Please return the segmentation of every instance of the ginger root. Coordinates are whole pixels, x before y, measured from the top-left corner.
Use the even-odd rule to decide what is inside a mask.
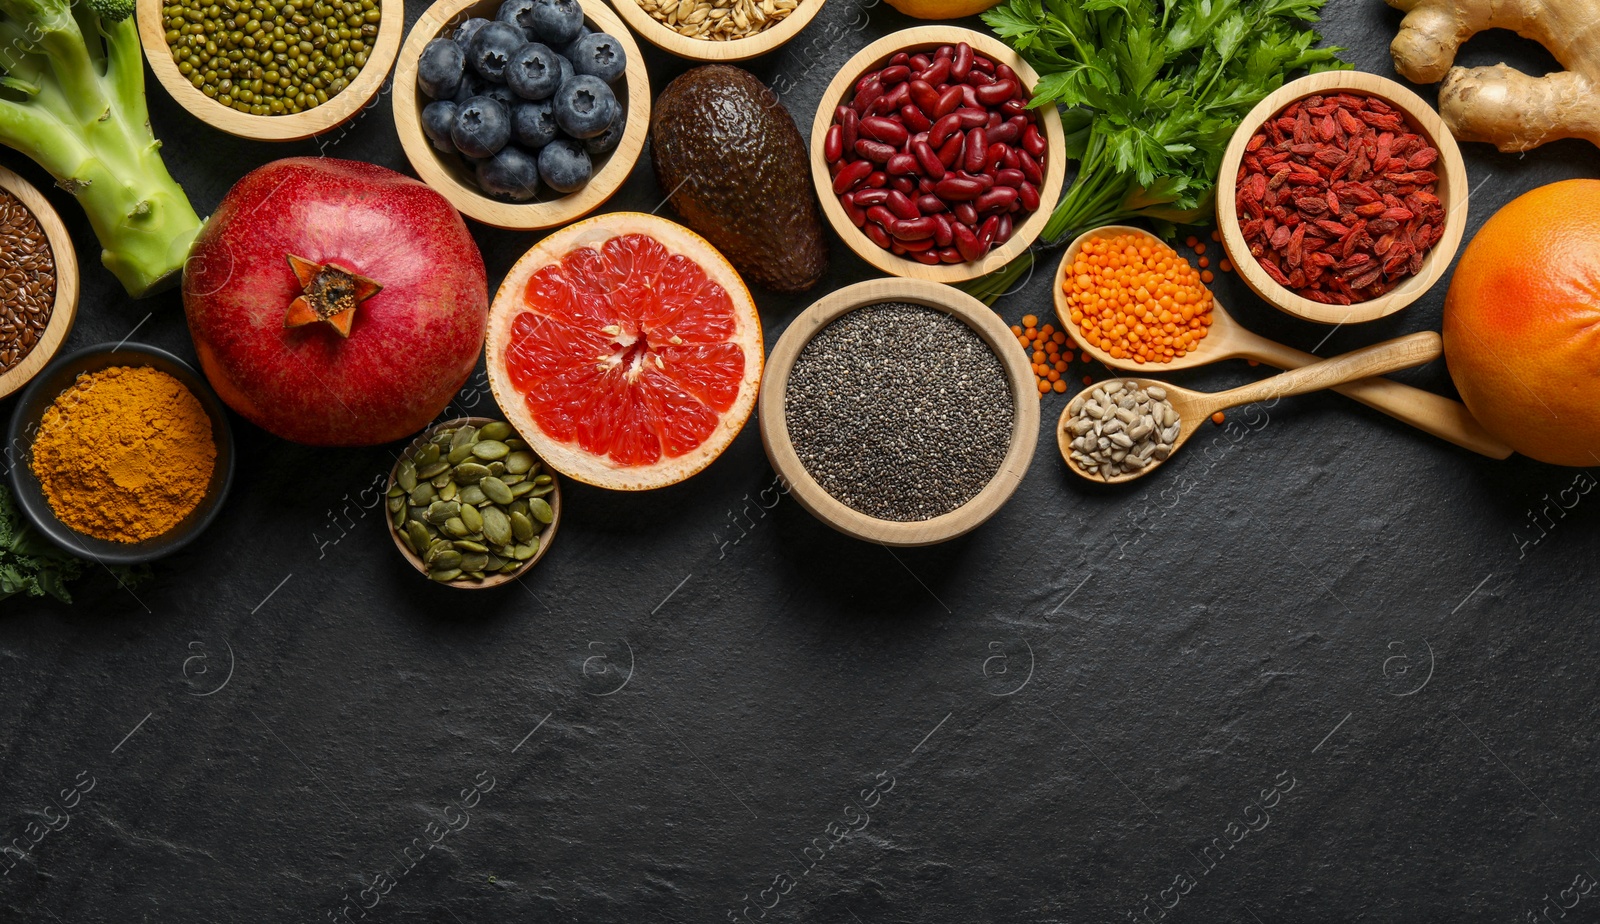
[[[1442,79],[1438,107],[1442,118],[1458,140],[1493,143],[1504,152],[1526,151],[1552,140],[1581,137],[1600,147],[1600,6],[1590,0],[1387,0],[1388,4],[1407,13],[1390,48],[1397,71],[1412,82],[1431,83]],[[1509,29],[1544,46],[1567,70],[1536,78],[1502,64],[1472,69],[1451,66],[1459,46],[1477,32],[1495,28]]]

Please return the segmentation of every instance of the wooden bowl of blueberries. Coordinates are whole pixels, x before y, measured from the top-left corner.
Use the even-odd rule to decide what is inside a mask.
[[[400,51],[395,73],[394,116],[405,154],[420,178],[468,216],[489,225],[522,231],[549,228],[572,222],[602,205],[626,180],[643,149],[649,121],[650,92],[644,63],[629,31],[603,0],[438,0],[421,16]]]

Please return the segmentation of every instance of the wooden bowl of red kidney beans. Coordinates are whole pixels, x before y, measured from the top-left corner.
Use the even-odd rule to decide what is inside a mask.
[[[901,30],[869,45],[849,60],[824,92],[812,130],[812,175],[824,211],[839,236],[863,259],[889,274],[950,284],[973,279],[1004,266],[1035,242],[1059,196],[1066,161],[1061,120],[1055,107],[1027,108],[1038,75],[1013,51],[990,36],[954,26],[925,26]]]
[[[1331,70],[1294,80],[1259,103],[1240,125],[1225,152],[1217,190],[1218,225],[1227,254],[1245,282],[1265,300],[1286,313],[1331,325],[1372,320],[1397,312],[1427,292],[1447,272],[1465,231],[1468,190],[1465,164],[1455,140],[1433,108],[1406,87],[1373,74]]]

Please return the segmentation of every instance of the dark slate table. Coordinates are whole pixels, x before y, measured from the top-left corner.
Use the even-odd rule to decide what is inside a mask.
[[[256,922],[746,921],[1263,922],[1596,920],[1600,863],[1594,561],[1600,548],[1599,500],[1561,511],[1550,502],[1587,472],[1474,456],[1332,394],[1294,398],[1214,430],[1153,479],[1111,491],[1068,476],[1048,436],[1064,397],[1049,396],[1036,462],[1009,506],[975,534],[936,548],[896,551],[843,539],[775,492],[754,424],[710,470],[680,486],[637,496],[568,485],[566,517],[551,555],[521,584],[469,595],[426,585],[396,555],[370,502],[391,450],[316,451],[283,443],[241,422],[237,485],[219,522],[134,596],[102,580],[69,606],[10,599],[0,619],[0,843],[25,838],[29,822],[52,828],[23,859],[0,862],[0,922]],[[151,83],[151,113],[170,165],[204,215],[245,170],[281,156],[326,154],[406,168],[386,101],[328,140],[273,146],[247,143],[200,126]],[[826,81],[858,46],[910,23],[888,8],[834,0],[797,41],[751,66],[764,80],[787,76],[789,109],[805,127]],[[131,337],[193,356],[176,294],[133,303],[98,264],[81,211],[53,191],[85,258],[83,307],[70,346]],[[1600,175],[1594,148],[1565,141],[1519,157],[1470,144],[1471,230],[1517,193],[1566,177]],[[1277,314],[1225,276],[1219,294],[1251,329],[1326,355],[1439,324],[1443,287],[1391,319],[1333,331]],[[1400,17],[1377,0],[1331,0],[1325,31],[1359,67],[1393,76],[1386,48]],[[1543,50],[1502,33],[1473,40],[1462,63],[1555,68]],[[494,284],[535,237],[474,227]],[[611,207],[650,210],[662,202],[646,157]],[[811,298],[758,294],[770,345]],[[1008,321],[1050,306],[1043,273],[999,306]],[[835,240],[823,292],[873,274]],[[1233,362],[1176,380],[1214,390],[1264,374]],[[1439,391],[1452,388],[1440,361],[1398,378]],[[493,411],[481,371],[454,409]],[[655,89],[688,64],[648,50]],[[40,171],[8,151],[0,161],[41,183]]]

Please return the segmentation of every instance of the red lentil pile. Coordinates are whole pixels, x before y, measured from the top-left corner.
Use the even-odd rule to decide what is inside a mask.
[[[1437,191],[1437,175],[1430,169],[1440,154],[1423,136],[1409,129],[1398,110],[1378,98],[1341,93],[1332,97],[1313,96],[1297,101],[1263,124],[1250,139],[1237,176],[1236,207],[1242,235],[1264,271],[1277,282],[1311,301],[1345,305],[1376,298],[1421,269],[1426,253],[1442,236],[1445,216]]]

